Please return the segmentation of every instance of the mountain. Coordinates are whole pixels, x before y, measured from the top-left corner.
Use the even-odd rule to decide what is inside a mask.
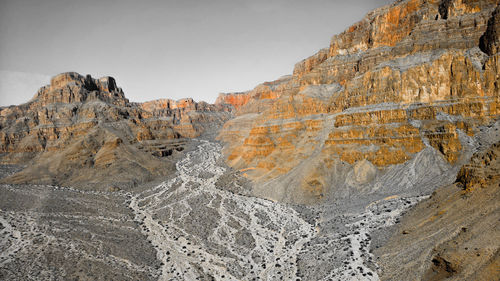
[[[380,280],[499,280],[500,231],[498,227],[500,206],[499,162],[500,120],[500,66],[498,49],[500,45],[500,3],[496,0],[399,0],[390,5],[377,9],[339,35],[333,36],[329,47],[296,64],[291,77],[262,84],[247,92],[221,95],[217,101],[235,106],[235,118],[225,123],[218,139],[223,140],[226,163],[240,171],[254,183],[253,192],[257,196],[283,202],[304,204],[323,209],[320,232],[325,237],[343,228],[334,223],[336,219],[342,220],[342,205],[351,213],[360,204],[363,210],[377,209],[368,216],[359,216],[361,224],[382,214],[378,207],[406,196],[431,195],[401,217],[384,230],[371,230],[366,242],[371,250],[362,264],[370,264],[372,254]],[[403,206],[399,203],[382,212],[390,212]]]
[[[292,76],[259,85],[250,92],[222,95],[218,102],[236,105],[236,117],[226,123],[219,137],[224,143],[224,154],[229,165],[245,173],[246,177],[257,183],[254,192],[257,196],[285,202],[306,203],[328,202],[333,199],[347,198],[355,194],[410,192],[414,190],[429,192],[440,186],[452,183],[462,164],[466,163],[482,140],[478,134],[481,128],[497,121],[500,113],[499,54],[499,9],[497,0],[468,1],[405,0],[372,11],[341,34],[333,36],[329,47],[296,64]]]
[[[26,104],[0,108],[0,250],[0,279],[27,279],[37,276],[89,279],[159,280],[499,280],[500,257],[500,101],[499,52],[500,5],[498,0],[400,0],[374,11],[339,35],[334,35],[329,46],[295,65],[293,73],[244,92],[220,94],[214,105],[189,99],[163,99],[142,103],[130,102],[111,76],[97,79],[72,72],[57,75]]]
[[[25,168],[2,181],[12,183],[40,183],[76,186],[83,188],[116,189],[151,180],[174,171],[175,156],[186,148],[187,139],[198,136],[203,133],[208,124],[218,125],[230,117],[229,107],[210,105],[203,102],[197,103],[190,99],[177,101],[161,100],[142,103],[131,103],[125,96],[112,77],[104,77],[97,79],[72,72],[58,75],[52,78],[50,85],[41,88],[29,102],[16,106],[0,108],[0,144],[1,160],[3,164],[23,164]]]
[[[499,280],[500,248],[500,231],[498,227],[500,208],[500,141],[476,152],[469,163],[460,170],[457,180],[454,184],[438,188],[432,195],[430,199],[419,204],[406,215],[395,233],[383,247],[374,250],[374,254],[378,257],[377,263],[381,266],[381,279],[386,280],[495,280]]]

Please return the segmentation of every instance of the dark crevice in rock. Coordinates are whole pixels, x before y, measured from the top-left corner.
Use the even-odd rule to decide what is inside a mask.
[[[95,91],[99,89],[94,80],[91,76],[92,75],[87,74],[84,81],[84,88],[89,91]]]
[[[449,8],[452,2],[452,0],[442,0],[440,4],[439,5],[438,11],[441,17],[441,18],[446,20],[448,18],[448,14]]]
[[[499,40],[500,35],[498,30],[500,25],[500,7],[498,4],[492,15],[488,21],[487,28],[484,34],[480,37],[479,44],[479,48],[485,53],[491,56],[498,52],[498,48],[500,44],[500,38]]]
[[[434,257],[431,261],[433,265],[432,266],[428,271],[425,277],[425,280],[440,280],[451,277],[457,272],[457,270],[451,262],[450,262],[438,255]]]

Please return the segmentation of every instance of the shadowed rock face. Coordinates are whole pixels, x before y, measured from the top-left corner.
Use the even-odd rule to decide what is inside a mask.
[[[481,50],[489,55],[493,55],[497,53],[499,48],[500,42],[500,8],[498,5],[488,22],[488,26],[486,32],[481,36],[480,41],[480,46]]]
[[[129,102],[112,77],[96,79],[73,72],[56,75],[49,85],[41,88],[30,102],[16,106],[0,108],[0,149],[2,163],[27,164],[27,168],[3,180],[12,183],[40,183],[107,188],[119,188],[150,180],[156,177],[170,173],[174,168],[171,162],[180,151],[184,150],[187,138],[195,137],[203,133],[207,123],[216,126],[229,118],[227,107],[210,105],[203,102],[197,104],[191,99],[170,102],[176,107],[162,108],[162,101],[154,101],[142,104]]]
[[[478,128],[495,121],[500,115],[498,35],[498,0],[469,1],[465,0],[438,1],[406,0],[377,9],[339,35],[333,36],[329,47],[295,65],[293,76],[260,85],[250,92],[237,95],[222,96],[221,100],[238,101],[237,117],[226,123],[219,137],[225,143],[224,152],[228,165],[245,172],[247,177],[259,183],[255,191],[257,195],[282,201],[312,203],[349,194],[348,190],[356,188],[356,174],[353,170],[360,161],[367,161],[377,168],[369,174],[363,189],[368,192],[394,183],[380,180],[392,173],[401,174],[409,184],[399,188],[412,188],[426,175],[415,173],[409,161],[420,159],[431,165],[438,165],[442,171],[454,171],[437,175],[444,182],[452,181],[460,164],[467,160],[474,148]],[[244,96],[249,96],[248,102],[239,102]]]

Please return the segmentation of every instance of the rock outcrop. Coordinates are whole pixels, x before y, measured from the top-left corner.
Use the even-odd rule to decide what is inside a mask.
[[[265,82],[259,85],[252,90],[251,91],[235,93],[220,93],[215,103],[217,105],[224,105],[231,106],[233,110],[233,113],[240,115],[247,113],[261,112],[265,108],[274,100],[280,97],[286,90],[286,84],[293,78],[289,74],[274,81],[269,82]]]
[[[168,99],[162,99],[141,103],[140,107],[149,112],[156,118],[170,118],[173,128],[183,136],[188,137],[195,137],[200,135],[200,133],[206,131],[207,128],[212,126],[219,126],[230,118],[232,109],[228,104],[209,104],[205,102],[196,102],[191,98],[187,98],[175,101]]]
[[[88,187],[128,186],[170,173],[174,168],[171,158],[184,149],[187,138],[195,137],[203,133],[206,124],[216,125],[225,121],[230,115],[224,107],[195,102],[191,99],[176,101],[154,101],[141,104],[130,102],[111,76],[98,79],[72,72],[56,75],[49,85],[41,88],[28,103],[0,109],[0,148],[2,163],[11,163],[27,165],[23,170],[5,179],[4,182],[19,183],[44,183]]]
[[[220,93],[215,102],[216,105],[229,105],[233,107],[233,109],[239,109],[246,104],[250,100],[250,96],[248,92],[237,92],[233,93]]]
[[[439,188],[433,194],[431,198],[420,203],[403,218],[395,233],[383,247],[374,250],[380,270],[381,280],[500,280],[499,270],[500,260],[500,231],[498,224],[500,209],[500,142],[496,142],[488,148],[480,151],[473,156],[471,163],[463,166],[455,184]]]
[[[296,64],[292,76],[273,82],[262,84],[246,94],[221,97],[220,100],[237,100],[236,118],[226,123],[219,137],[225,144],[224,152],[229,165],[244,172],[247,177],[259,183],[254,191],[257,195],[277,200],[305,203],[351,194],[348,190],[359,189],[358,179],[362,179],[362,189],[368,191],[379,190],[396,184],[388,180],[390,174],[400,174],[404,179],[397,178],[400,190],[420,185],[422,176],[416,173],[409,163],[420,161],[440,167],[440,184],[452,181],[460,165],[469,158],[473,149],[478,128],[495,121],[500,115],[500,99],[498,39],[498,0],[459,0],[443,1],[405,0],[377,9],[339,35],[333,36],[329,47]],[[360,167],[372,167],[376,168],[356,175]],[[251,98],[242,102],[244,95]]]

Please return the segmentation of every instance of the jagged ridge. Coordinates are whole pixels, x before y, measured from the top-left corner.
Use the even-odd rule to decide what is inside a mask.
[[[129,102],[112,77],[96,79],[73,72],[58,75],[51,79],[51,84],[40,89],[31,101],[24,104],[0,109],[0,150],[3,163],[29,164],[24,170],[4,180],[7,182],[20,183],[28,182],[78,186],[123,187],[170,173],[174,169],[172,161],[167,156],[173,156],[185,148],[187,138],[196,137],[205,131],[209,123],[215,126],[227,120],[230,115],[228,107],[211,105],[203,102],[197,103],[190,99],[186,99],[176,102],[170,101],[168,107],[163,106],[162,101],[153,101],[141,104]]]

